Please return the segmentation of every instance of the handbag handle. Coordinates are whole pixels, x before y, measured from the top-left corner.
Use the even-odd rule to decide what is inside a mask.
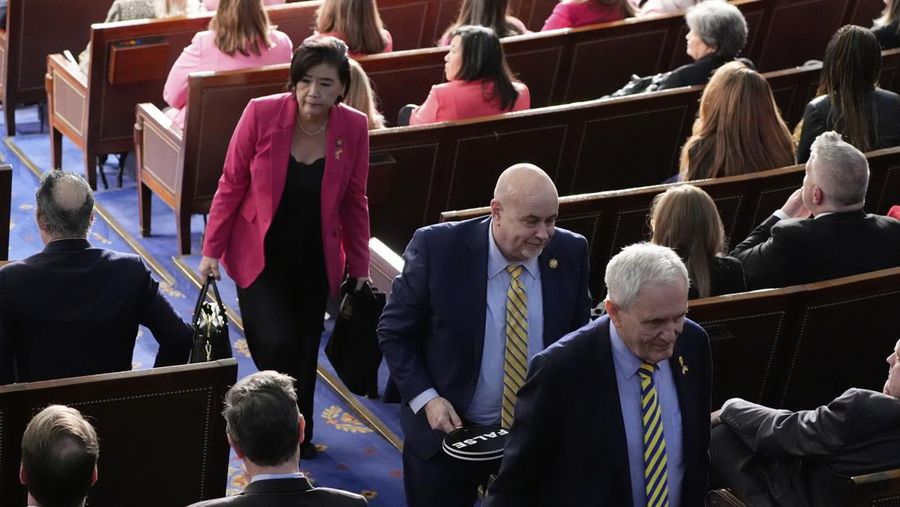
[[[215,277],[209,274],[201,289],[199,295],[193,314],[192,320],[192,324],[196,323],[200,315],[200,310],[203,302],[207,296],[210,287],[213,289],[214,301],[219,308],[220,312],[225,313],[225,309],[218,290],[217,287]]]

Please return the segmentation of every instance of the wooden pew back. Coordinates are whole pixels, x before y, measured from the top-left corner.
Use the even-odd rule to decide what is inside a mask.
[[[16,132],[15,111],[17,106],[24,103],[39,102],[44,100],[43,80],[46,69],[45,59],[48,54],[59,53],[67,49],[77,56],[86,44],[91,23],[104,19],[113,0],[68,0],[62,3],[57,0],[9,0],[7,7],[7,21],[6,30],[0,33],[0,100],[5,110],[7,136],[14,136]]]
[[[894,346],[900,326],[900,271],[899,267],[866,274],[780,289],[772,289],[691,301],[689,315],[710,333],[715,369],[713,383],[713,406],[719,406],[727,398],[737,396],[778,408],[805,409],[827,403],[852,386],[880,391],[885,380],[884,357]]]
[[[186,505],[199,500],[224,496],[229,454],[224,420],[220,414],[224,394],[237,378],[237,366],[234,359],[223,361],[4,386],[0,387],[0,415],[4,424],[0,439],[2,454],[0,461],[0,505],[25,505],[25,491],[18,478],[22,434],[32,416],[49,404],[64,404],[80,410],[96,428],[100,439],[99,480],[90,490],[87,504],[102,506],[124,505],[137,506]]]

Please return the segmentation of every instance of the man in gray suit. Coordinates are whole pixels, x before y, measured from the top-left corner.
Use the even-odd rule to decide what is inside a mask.
[[[297,397],[294,387],[294,378],[274,371],[262,371],[246,377],[235,384],[226,394],[223,414],[227,423],[227,438],[236,454],[243,462],[251,483],[238,495],[195,503],[191,507],[360,507],[368,505],[366,499],[359,495],[335,489],[314,487],[299,470],[300,448],[303,439],[304,420],[297,407]]]
[[[725,402],[722,408],[711,416],[713,427],[710,446],[713,474],[723,486],[729,488],[751,506],[788,506],[795,507],[840,505],[844,483],[835,477],[845,477],[900,467],[900,357],[900,340],[887,358],[889,372],[882,393],[864,389],[851,388],[827,405],[815,409],[795,412],[773,409],[735,398]]]

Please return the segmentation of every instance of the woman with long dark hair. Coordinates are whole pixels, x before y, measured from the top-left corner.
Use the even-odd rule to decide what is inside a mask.
[[[409,120],[410,125],[424,124],[498,114],[503,112],[530,109],[530,94],[526,85],[514,80],[505,58],[499,38],[490,27],[465,25],[459,27],[453,32],[450,48],[445,60],[445,76],[448,82],[433,86],[424,103],[413,108]]]
[[[438,44],[440,46],[449,46],[453,32],[459,27],[466,25],[477,25],[492,28],[500,38],[530,33],[522,21],[515,17],[508,15],[508,0],[463,0],[457,19],[443,34]]]
[[[327,296],[335,297],[346,272],[357,291],[368,278],[369,252],[369,221],[366,188],[369,165],[368,122],[365,114],[341,104],[351,82],[347,46],[333,36],[306,40],[295,52],[291,62],[289,92],[252,99],[246,107],[229,144],[222,175],[211,206],[199,271],[202,275],[219,277],[219,260],[236,284],[246,341],[257,369],[270,369],[291,375],[297,382],[299,410],[307,420],[300,455],[306,459],[317,453],[312,441],[313,423],[317,418],[313,412],[317,362]]]
[[[900,144],[900,95],[876,87],[881,68],[881,48],[872,30],[852,25],[846,25],[838,30],[830,40],[826,49],[817,96],[807,105],[801,126],[797,154],[798,162],[803,163],[809,159],[812,142],[823,132],[833,130],[841,134],[846,141],[862,151],[891,147]]]
[[[738,175],[796,164],[795,148],[790,132],[782,119],[767,81],[757,72],[737,60],[721,66],[714,74],[702,95],[698,117],[693,126],[692,135],[682,149],[679,180],[684,181]]]

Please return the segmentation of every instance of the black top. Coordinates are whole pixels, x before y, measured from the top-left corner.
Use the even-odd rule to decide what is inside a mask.
[[[874,88],[866,96],[866,114],[869,120],[869,142],[873,149],[887,148],[900,145],[900,97],[895,92]],[[834,129],[834,117],[829,96],[824,95],[811,100],[805,109],[799,144],[797,148],[797,155],[798,163],[804,163],[809,159],[811,146],[816,137],[825,131]]]
[[[710,271],[710,293],[709,297],[747,291],[742,265],[736,258],[728,256],[716,256],[711,259],[709,267]],[[689,299],[699,298],[697,290],[692,281],[689,291]]]
[[[292,155],[289,159],[286,181],[279,205],[265,238],[265,249],[266,265],[293,266],[306,265],[319,271],[324,269],[321,224],[321,184],[325,167],[325,159],[321,158],[310,164],[306,164],[296,161]],[[297,262],[298,256],[304,262]]]
[[[890,24],[874,27],[872,30],[876,36],[883,50],[893,49],[899,47],[900,47],[900,34],[898,34],[898,23],[895,22]]]
[[[656,90],[661,90],[687,86],[699,85],[707,83],[714,71],[724,64],[734,59],[720,56],[713,54],[677,68],[668,75]]]

